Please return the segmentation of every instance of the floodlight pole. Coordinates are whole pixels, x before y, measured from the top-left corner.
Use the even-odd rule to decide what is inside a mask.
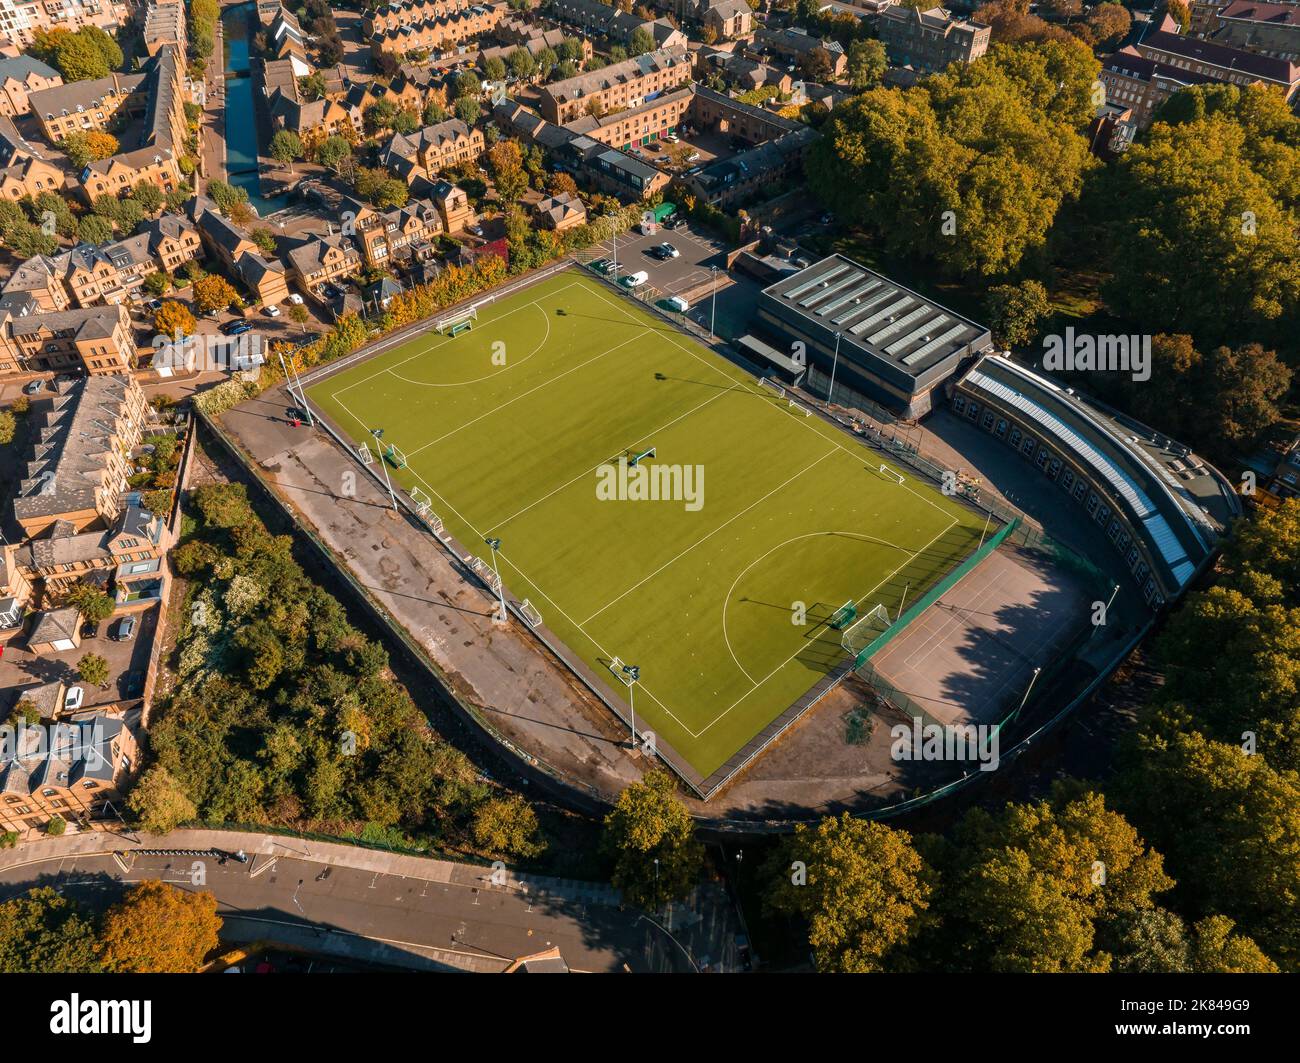
[[[826,403],[826,409],[829,411],[833,396],[833,391],[838,361],[838,357],[841,337],[842,333],[837,331],[835,335],[835,345],[832,370]]]
[[[485,542],[490,547],[494,573],[497,583],[497,588],[500,600],[501,618],[502,622],[506,621],[508,615],[504,595],[504,587],[499,575],[496,556],[501,544],[500,538],[492,537],[486,537]]]
[[[710,338],[714,339],[714,329],[716,318],[716,277],[717,267],[715,265],[710,267],[712,287],[711,298]]]
[[[1035,682],[1042,670],[1041,667],[1035,667],[1029,683],[1023,696],[1021,701],[1012,717],[1013,722],[1017,719],[1027,700]]]
[[[306,416],[309,427],[314,427],[314,419],[309,407],[296,366],[296,351],[290,351],[288,358],[288,362],[298,389],[298,400]]]
[[[636,683],[639,681],[640,673],[639,665],[623,665],[622,670],[629,678],[629,703],[631,718],[631,747],[634,751],[637,747],[637,738],[635,724],[634,692]]]
[[[382,428],[371,429],[371,435],[376,438],[378,454],[386,485],[394,511],[395,512],[400,512],[392,487],[387,470],[387,463],[380,442],[382,438],[383,432]]]

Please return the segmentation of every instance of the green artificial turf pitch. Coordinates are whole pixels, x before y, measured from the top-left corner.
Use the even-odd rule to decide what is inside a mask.
[[[572,270],[485,306],[471,331],[452,338],[429,332],[316,382],[309,395],[356,442],[378,426],[409,462],[391,474],[403,487],[424,489],[445,526],[470,551],[490,560],[484,537],[498,537],[500,573],[509,592],[536,605],[548,627],[623,695],[627,689],[607,671],[612,657],[641,668],[634,703],[639,730],[651,729],[706,778],[847,657],[827,619],[848,600],[862,612],[882,603],[891,615],[976,549],[985,521],[900,467],[905,484],[881,474],[878,454],[795,408],[741,370],[591,279]],[[599,467],[653,447],[647,466],[702,467],[700,502],[598,497]]]

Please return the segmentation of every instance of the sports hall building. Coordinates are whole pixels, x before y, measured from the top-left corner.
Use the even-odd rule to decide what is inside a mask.
[[[832,255],[761,291],[754,323],[778,356],[766,359],[779,369],[788,370],[786,355],[802,342],[807,366],[806,389],[825,397],[834,374],[834,401],[847,406],[861,406],[863,397],[905,418],[921,417],[932,409],[932,393],[975,356],[993,348],[988,329],[841,255]],[[740,345],[761,354],[764,343]]]

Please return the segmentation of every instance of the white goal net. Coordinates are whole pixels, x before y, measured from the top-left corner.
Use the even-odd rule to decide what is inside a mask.
[[[540,613],[531,603],[529,599],[524,599],[519,607],[520,611],[530,626],[536,628],[542,623],[542,617]]]

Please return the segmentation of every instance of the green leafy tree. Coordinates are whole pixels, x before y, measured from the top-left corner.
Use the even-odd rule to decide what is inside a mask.
[[[81,680],[91,685],[107,688],[110,673],[107,659],[100,654],[89,653],[82,656],[78,662],[77,669]]]
[[[454,80],[455,99],[470,98],[478,99],[482,92],[481,81],[473,71],[466,69],[457,74]]]
[[[538,855],[546,849],[545,842],[539,838],[539,827],[536,811],[521,795],[488,799],[475,812],[472,827],[473,836],[477,845],[493,854],[530,858]]]
[[[998,285],[990,289],[986,298],[986,310],[992,331],[1007,346],[1024,346],[1037,336],[1039,323],[1049,314],[1051,307],[1047,291],[1041,283],[1031,279],[1012,285]]]
[[[935,841],[930,856],[945,882],[935,908],[942,921],[940,953],[958,969],[1003,972],[1101,972],[1111,969],[1112,957],[1101,947],[1113,922],[1128,913],[1152,907],[1154,895],[1169,890],[1175,883],[1164,871],[1162,858],[1122,815],[1108,808],[1101,794],[1058,784],[1051,799],[1030,804],[1009,804],[997,815],[976,808],[967,813],[950,840]]]
[[[655,49],[655,41],[653,35],[642,25],[633,31],[628,44],[628,55],[637,56],[645,54]]]
[[[165,195],[161,188],[150,182],[141,180],[134,185],[130,197],[139,204],[145,215],[151,216],[159,212],[165,203]]]
[[[847,51],[847,74],[850,82],[854,88],[861,91],[879,85],[888,67],[888,62],[884,47],[879,40],[869,38],[851,42]]]
[[[1143,321],[1152,332],[1189,333],[1201,351],[1250,338],[1267,348],[1300,352],[1294,321],[1300,313],[1300,235],[1293,219],[1300,206],[1300,183],[1284,175],[1300,166],[1300,120],[1263,85],[1246,86],[1196,86],[1172,96],[1147,134],[1124,153],[1103,185],[1098,207],[1109,218],[1110,276],[1101,289],[1109,305],[1121,316]]]
[[[50,887],[37,887],[0,904],[0,972],[8,974],[96,973],[101,970],[93,921],[75,901],[61,895]]]
[[[16,420],[13,413],[9,410],[0,410],[0,445],[6,446],[13,442],[16,432]]]
[[[499,56],[491,56],[484,64],[484,73],[487,78],[494,81],[503,81],[506,75],[506,68],[505,63]]]
[[[293,171],[292,163],[303,155],[303,143],[296,133],[287,129],[283,129],[276,132],[271,139],[269,149],[271,156],[283,164],[289,165],[291,174]]]
[[[115,607],[112,599],[94,584],[83,581],[79,581],[68,590],[63,599],[65,605],[76,607],[81,615],[88,623],[97,624],[108,618],[113,612]]]
[[[103,244],[113,239],[114,231],[111,221],[97,214],[84,215],[79,221],[78,226],[79,237],[85,242],[96,245]]]
[[[454,108],[455,116],[468,125],[474,125],[480,118],[482,111],[481,105],[477,99],[470,97],[462,97],[455,101]]]
[[[107,77],[111,70],[103,50],[89,37],[79,32],[64,37],[57,47],[54,57],[54,62],[66,82],[97,79]]]
[[[151,834],[166,834],[182,824],[197,819],[197,809],[177,779],[163,765],[155,765],[145,772],[132,787],[127,799],[127,808],[137,820],[142,829]]]
[[[655,770],[646,774],[641,782],[631,784],[620,795],[613,809],[605,818],[602,846],[615,863],[612,881],[629,902],[643,908],[652,909],[667,901],[684,898],[697,882],[702,869],[703,848],[695,836],[694,824],[687,810],[676,794],[673,782],[666,772]]]
[[[1197,730],[1189,712],[1179,705],[1164,705],[1155,710],[1135,737],[1132,750],[1113,788],[1122,809],[1166,855],[1171,872],[1178,877],[1183,910],[1195,916],[1224,915],[1231,919],[1283,968],[1293,969],[1300,958],[1300,779],[1294,771],[1280,771],[1269,764],[1267,754],[1245,752],[1239,744],[1213,741]]]
[[[810,187],[838,216],[879,236],[887,251],[898,256],[929,258],[953,275],[992,276],[1014,270],[1028,252],[1042,247],[1062,202],[1079,194],[1084,171],[1094,165],[1082,133],[1099,64],[1073,44],[1049,43],[1012,49],[996,46],[981,62],[930,77],[911,90],[874,89],[848,100],[832,112],[805,165]]]
[[[814,829],[802,825],[774,851],[766,870],[771,884],[764,901],[773,912],[799,916],[809,924],[809,939],[820,971],[863,973],[891,969],[891,957],[904,945],[927,909],[932,887],[925,881],[926,869],[908,834],[871,821],[857,820],[845,813],[839,818],[827,817]]]

